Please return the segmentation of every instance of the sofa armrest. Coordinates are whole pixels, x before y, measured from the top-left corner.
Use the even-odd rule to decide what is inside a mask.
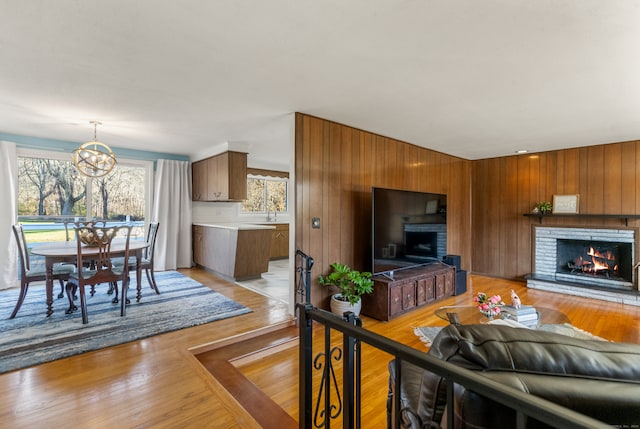
[[[428,371],[407,362],[402,361],[401,365],[402,379],[400,386],[400,396],[401,428],[421,429],[426,428],[439,428],[443,413],[445,404],[438,401],[442,382],[442,378]],[[395,394],[395,359],[388,364],[389,374],[389,392],[387,402],[387,419],[389,428],[395,428],[395,410],[393,401]]]

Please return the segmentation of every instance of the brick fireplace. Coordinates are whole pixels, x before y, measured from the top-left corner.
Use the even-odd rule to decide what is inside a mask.
[[[637,268],[634,263],[637,231],[631,228],[625,229],[582,227],[558,227],[534,226],[533,239],[533,273],[527,277],[527,287],[572,295],[581,296],[640,306],[640,297],[638,290]]]

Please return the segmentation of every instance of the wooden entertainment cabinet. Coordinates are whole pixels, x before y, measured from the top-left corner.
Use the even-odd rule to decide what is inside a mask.
[[[374,276],[374,288],[373,293],[362,296],[362,314],[380,320],[387,321],[399,315],[455,294],[455,267],[439,262],[434,262],[427,265],[417,267],[395,270],[392,276],[380,275]]]

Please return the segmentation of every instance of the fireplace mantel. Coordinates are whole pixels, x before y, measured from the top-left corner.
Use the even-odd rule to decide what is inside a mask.
[[[581,214],[577,213],[565,214],[557,214],[549,213],[551,214],[533,213],[524,213],[524,216],[537,218],[540,224],[542,223],[542,219],[547,217],[566,218],[599,218],[603,219],[607,218],[612,219],[624,219],[625,223],[625,226],[628,226],[628,219],[640,219],[640,214]]]

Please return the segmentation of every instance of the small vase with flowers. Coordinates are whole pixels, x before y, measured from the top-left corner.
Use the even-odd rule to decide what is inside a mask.
[[[492,320],[496,317],[500,317],[501,307],[504,303],[502,300],[500,295],[495,295],[489,296],[483,292],[479,292],[474,298],[474,302],[476,303],[477,307],[481,313],[490,320]]]

